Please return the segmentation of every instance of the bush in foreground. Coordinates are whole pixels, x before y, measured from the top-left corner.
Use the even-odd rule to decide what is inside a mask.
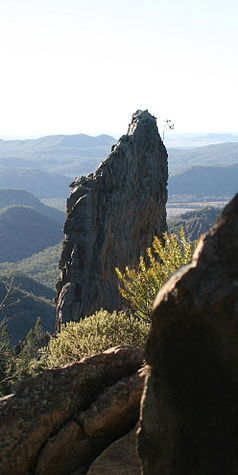
[[[190,242],[187,238],[184,230],[182,227],[177,235],[164,232],[162,241],[156,236],[153,241],[152,247],[147,249],[147,257],[140,256],[138,268],[134,269],[127,266],[124,272],[117,268],[115,269],[120,282],[119,287],[120,292],[126,301],[128,306],[138,318],[148,322],[151,320],[152,308],[155,297],[163,284],[180,268],[191,261],[196,243]]]
[[[150,326],[148,323],[142,322],[134,318],[123,312],[116,312],[110,313],[104,310],[102,310],[89,317],[84,319],[79,322],[70,322],[62,329],[60,333],[50,339],[48,346],[41,350],[41,364],[46,368],[51,368],[64,365],[68,363],[77,361],[84,357],[104,351],[111,347],[119,345],[130,345],[143,348],[149,331]]]

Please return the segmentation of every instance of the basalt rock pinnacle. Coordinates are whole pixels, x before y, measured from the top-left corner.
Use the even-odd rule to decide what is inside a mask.
[[[78,321],[83,317],[87,316],[102,308],[110,311],[122,308],[122,302],[119,295],[115,267],[123,268],[127,265],[136,266],[140,256],[151,243],[154,236],[163,233],[166,229],[166,212],[165,208],[167,197],[167,153],[159,134],[155,118],[147,110],[134,113],[126,135],[121,137],[108,157],[95,172],[85,177],[79,177],[71,184],[72,192],[67,202],[67,218],[64,229],[65,237],[60,264],[61,278],[57,285],[58,292],[57,319],[58,325],[67,321]]]

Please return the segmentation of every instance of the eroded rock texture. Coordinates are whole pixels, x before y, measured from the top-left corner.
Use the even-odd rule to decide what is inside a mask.
[[[176,275],[172,277],[159,293],[155,303],[152,327],[146,350],[146,359],[151,371],[143,398],[141,427],[139,436],[140,444],[140,454],[143,460],[144,475],[229,475],[238,473],[238,193],[226,208],[215,226],[203,239],[195,252],[193,262]]]
[[[46,371],[42,375],[21,384],[16,394],[0,398],[0,475],[23,475],[27,474],[46,475],[55,474],[59,475],[84,474],[97,456],[117,439],[123,436],[134,427],[138,420],[140,400],[143,387],[143,376],[139,375],[138,371],[142,364],[142,355],[141,351],[131,347],[116,347],[101,354],[86,358],[77,363],[58,369]]]
[[[167,153],[159,135],[155,118],[146,111],[137,111],[133,116],[127,135],[121,137],[109,156],[99,167],[96,172],[86,177],[79,177],[71,185],[73,189],[67,204],[67,218],[64,229],[65,237],[60,264],[62,274],[57,286],[59,293],[57,312],[58,325],[63,322],[79,319],[103,308],[109,311],[121,309],[122,303],[118,292],[115,266],[124,269],[126,265],[137,266],[139,257],[151,243],[154,235],[159,235],[166,230],[166,215],[165,206],[167,198]]]
[[[140,475],[141,471],[141,466],[136,447],[137,447],[136,428],[121,438],[117,440],[106,449],[93,463],[86,475]]]

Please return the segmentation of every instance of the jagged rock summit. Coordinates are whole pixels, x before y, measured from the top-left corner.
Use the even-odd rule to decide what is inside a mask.
[[[67,218],[64,229],[65,235],[61,259],[59,266],[62,271],[60,280],[57,285],[58,292],[57,317],[58,326],[67,321],[77,321],[103,308],[109,311],[121,309],[122,303],[118,291],[115,267],[123,268],[127,265],[137,266],[139,257],[151,243],[154,235],[159,235],[166,230],[166,211],[165,207],[167,198],[167,153],[159,134],[155,118],[147,111],[138,110],[133,116],[126,135],[122,136],[112,148],[112,152],[93,174],[76,178],[71,185],[72,192],[67,202]]]

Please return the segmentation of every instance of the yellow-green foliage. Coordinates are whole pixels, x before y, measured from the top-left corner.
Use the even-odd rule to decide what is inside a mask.
[[[103,309],[92,316],[84,319],[79,322],[71,322],[67,323],[60,333],[50,339],[48,346],[41,350],[41,363],[44,367],[51,368],[64,365],[64,364],[77,361],[83,357],[91,355],[100,352],[117,345],[130,345],[143,348],[149,330],[149,326],[146,322],[141,322],[123,312],[118,312],[109,313]]]
[[[120,282],[120,293],[126,299],[130,306],[137,316],[146,320],[150,320],[153,302],[157,293],[162,285],[167,281],[172,274],[182,266],[190,262],[194,251],[195,245],[187,240],[184,229],[180,228],[179,237],[175,234],[168,234],[167,232],[163,234],[163,241],[156,237],[154,238],[152,247],[147,249],[147,259],[140,257],[139,265],[138,269],[133,269],[126,267],[124,273],[116,267],[116,272]]]

